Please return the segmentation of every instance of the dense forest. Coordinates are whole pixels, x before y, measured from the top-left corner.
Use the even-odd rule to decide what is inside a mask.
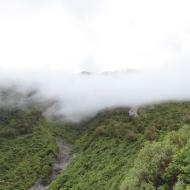
[[[170,102],[144,106],[139,108],[135,114],[131,114],[130,108],[124,107],[107,109],[100,112],[95,116],[84,120],[79,123],[67,122],[63,120],[48,118],[43,114],[44,109],[38,109],[42,104],[35,104],[33,100],[31,105],[23,108],[17,106],[11,107],[7,107],[1,106],[0,115],[0,190],[29,190],[37,181],[41,184],[50,184],[48,190],[155,190],[190,190],[190,102]],[[59,153],[59,149],[55,139],[60,138],[72,147],[71,156],[72,158],[68,166],[57,176],[55,180],[51,181],[50,176],[53,164],[57,158]]]

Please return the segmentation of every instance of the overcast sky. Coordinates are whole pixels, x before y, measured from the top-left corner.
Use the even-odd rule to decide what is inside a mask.
[[[145,68],[158,68],[176,62],[181,62],[185,56],[187,63],[190,46],[190,4],[188,0],[88,0],[0,0],[0,68],[13,69],[61,69],[73,72],[84,70],[95,71],[134,68],[140,69]]]
[[[72,119],[78,119],[107,107],[116,106],[137,106],[149,103],[172,100],[190,100],[190,10],[189,12],[190,5],[189,0],[0,0],[0,84],[4,85],[19,84],[25,88],[38,87],[45,97],[54,97],[60,101],[65,115]],[[137,72],[116,72],[109,75],[100,74],[101,71],[119,70],[121,69],[137,69]],[[84,70],[96,73],[87,77],[76,73]]]

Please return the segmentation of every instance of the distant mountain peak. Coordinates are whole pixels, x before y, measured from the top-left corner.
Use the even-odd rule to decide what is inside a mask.
[[[111,70],[100,72],[99,73],[86,71],[81,71],[79,74],[86,76],[93,75],[95,74],[108,76],[115,75],[124,75],[138,71],[134,69],[122,69],[120,70]]]
[[[125,74],[128,74],[134,72],[136,72],[136,70],[132,69],[121,69],[123,70],[119,70],[107,71],[102,72],[101,74],[106,75],[114,75],[123,74],[121,75]]]
[[[85,75],[90,75],[94,73],[87,71],[86,71],[81,71],[80,74]]]

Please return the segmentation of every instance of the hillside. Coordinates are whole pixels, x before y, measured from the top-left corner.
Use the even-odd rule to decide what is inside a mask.
[[[92,118],[77,124],[58,122],[48,120],[38,111],[34,109],[27,110],[1,110],[0,119],[0,190],[28,190],[35,182],[39,181],[43,184],[48,184],[53,162],[56,160],[58,153],[58,148],[55,140],[59,137],[72,146],[72,160],[65,170],[52,182],[48,190],[140,190],[190,190],[190,102],[171,102],[154,105],[139,108],[137,116],[130,116],[129,112],[129,108],[117,108],[104,110]]]
[[[190,188],[190,139],[190,102],[183,102],[181,103],[166,103],[153,106],[147,106],[139,109],[137,117],[129,116],[129,108],[124,108],[112,109],[103,111],[89,121],[83,123],[79,126],[82,130],[82,134],[75,144],[75,156],[72,162],[68,167],[57,179],[51,186],[50,190],[108,190],[157,190],[186,190]]]
[[[12,111],[1,110],[0,121],[0,161],[0,189],[3,190],[24,190],[29,188],[33,183],[39,179],[45,184],[48,180],[48,176],[51,169],[51,166],[56,155],[58,150],[54,139],[51,133],[49,133],[48,125],[43,118],[38,112],[27,113],[23,111],[19,110],[10,110]]]

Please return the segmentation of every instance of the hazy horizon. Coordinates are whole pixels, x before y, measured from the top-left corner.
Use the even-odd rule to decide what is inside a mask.
[[[111,106],[132,105],[141,105],[146,103],[173,100],[190,100],[190,78],[189,74],[190,68],[190,13],[188,8],[190,3],[186,0],[160,0],[162,1],[148,0],[143,1],[137,0],[120,0],[116,1],[112,0],[50,0],[46,1],[42,0],[37,1],[11,0],[0,0],[0,73],[1,85],[18,84],[27,88],[31,86],[39,88],[44,96],[57,98],[61,101],[63,113],[70,118],[79,118],[85,115],[89,115],[97,111]],[[112,74],[108,76],[97,74],[106,71],[117,71],[131,69],[137,70],[137,72]],[[92,72],[95,74],[88,76],[84,76],[79,73],[82,71]]]

